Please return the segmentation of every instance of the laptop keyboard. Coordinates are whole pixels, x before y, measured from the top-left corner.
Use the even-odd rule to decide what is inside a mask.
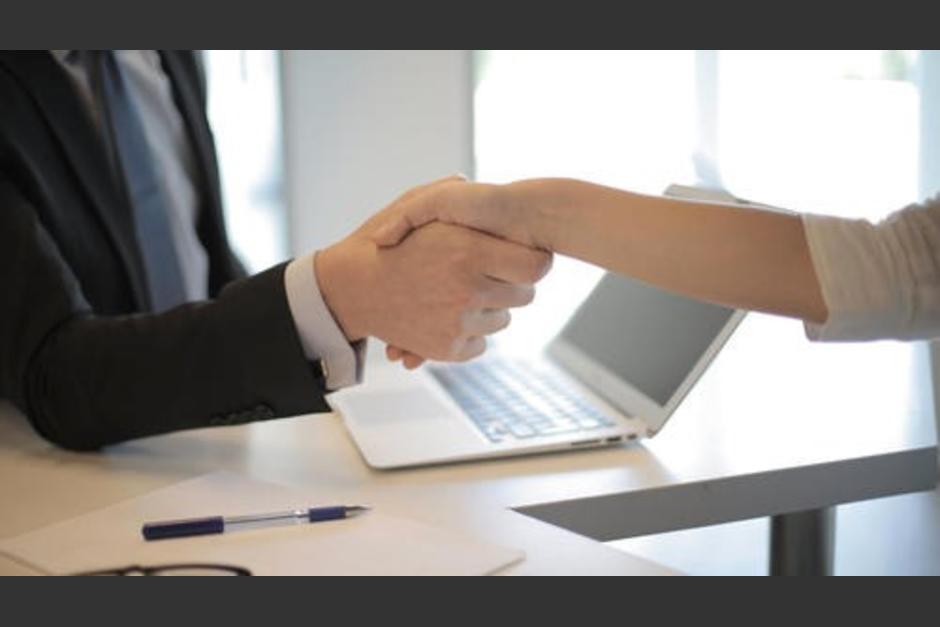
[[[554,373],[538,369],[525,362],[503,359],[489,359],[485,361],[456,365],[430,367],[429,371],[463,410],[484,436],[494,443],[592,431],[614,426],[614,422],[599,409],[589,402],[567,381]]]

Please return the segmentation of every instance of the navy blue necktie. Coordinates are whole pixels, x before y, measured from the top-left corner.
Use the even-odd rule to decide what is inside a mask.
[[[108,133],[116,167],[124,181],[129,202],[132,206],[137,238],[146,270],[153,311],[160,312],[186,302],[186,292],[179,260],[174,244],[169,219],[169,203],[164,190],[159,183],[153,156],[145,135],[143,125],[127,87],[127,81],[112,51],[96,51],[89,54],[103,116],[103,125]]]

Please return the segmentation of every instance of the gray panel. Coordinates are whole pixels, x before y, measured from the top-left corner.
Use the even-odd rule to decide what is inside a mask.
[[[748,519],[792,513],[894,495],[933,489],[937,486],[936,463],[937,447],[931,446],[850,460],[775,469],[753,474],[723,477],[715,480],[677,483],[670,480],[660,487],[516,508],[521,513],[600,541],[608,541]]]
[[[566,340],[590,357],[661,405],[666,404],[734,314],[733,310],[684,298],[615,274],[608,274],[576,313],[562,333]]]

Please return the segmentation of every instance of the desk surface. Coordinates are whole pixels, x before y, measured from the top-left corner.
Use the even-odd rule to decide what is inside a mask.
[[[932,397],[917,364],[926,355],[897,343],[862,346],[812,346],[804,340],[798,324],[752,315],[661,434],[650,441],[618,448],[400,471],[372,471],[365,465],[336,415],[317,415],[231,428],[201,430],[136,441],[90,456],[59,451],[42,442],[9,406],[0,404],[0,538],[72,517],[207,472],[224,469],[303,488],[322,501],[358,500],[525,550],[529,558],[514,572],[539,574],[582,573],[661,574],[668,570],[595,542],[603,540],[796,511],[932,488],[937,479],[937,456]],[[13,565],[0,563],[0,572],[15,572]]]
[[[488,483],[440,469],[410,474],[375,474],[366,468],[336,415],[315,415],[257,425],[195,431],[148,439],[113,448],[102,454],[75,454],[54,449],[33,435],[22,416],[3,403],[0,408],[0,539],[85,513],[193,477],[223,469],[265,480],[289,484],[308,492],[316,502],[365,502],[384,512],[401,515],[449,528],[465,530],[484,540],[525,551],[528,559],[507,571],[514,574],[563,574],[666,575],[674,573],[660,566],[511,510],[512,493],[486,487]],[[0,574],[33,574],[0,555]]]

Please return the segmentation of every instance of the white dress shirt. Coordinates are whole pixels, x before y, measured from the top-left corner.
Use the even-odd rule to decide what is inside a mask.
[[[173,98],[172,86],[162,67],[159,55],[154,50],[120,50],[114,55],[128,81],[128,91],[137,107],[153,157],[164,176],[160,180],[170,201],[169,216],[173,241],[182,269],[187,296],[190,301],[204,300],[208,295],[208,281],[209,271],[207,254],[197,235],[199,197],[195,161],[183,119]],[[328,390],[336,390],[360,382],[364,345],[351,346],[322,298],[315,272],[315,254],[290,262],[285,273],[285,284],[288,303],[305,356],[312,361],[319,361],[326,376]],[[66,50],[52,50],[52,55],[70,76],[80,95],[100,125],[100,114],[84,67]]]
[[[862,220],[851,220],[809,215],[802,218],[813,261],[829,313],[828,321],[823,325],[806,324],[806,331],[810,339],[828,341],[860,341],[880,339],[916,340],[940,338],[940,195],[922,204],[911,205],[877,224]]]

